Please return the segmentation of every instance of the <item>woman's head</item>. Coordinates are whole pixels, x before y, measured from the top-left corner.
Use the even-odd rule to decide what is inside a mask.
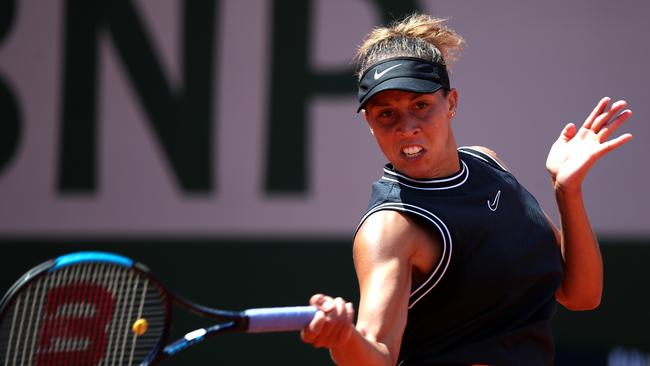
[[[445,60],[454,60],[463,43],[462,38],[454,32],[442,26],[443,20],[423,15],[413,15],[389,27],[375,29],[360,48],[357,57],[359,76],[359,97],[360,107],[383,153],[398,170],[414,178],[435,178],[455,173],[459,167],[455,141],[449,124],[455,113],[458,92],[450,87]]]

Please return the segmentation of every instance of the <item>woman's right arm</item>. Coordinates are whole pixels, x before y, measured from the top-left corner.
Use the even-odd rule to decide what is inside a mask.
[[[303,332],[303,340],[316,346],[329,348],[333,359],[337,365],[396,365],[403,333],[406,324],[409,295],[410,294],[413,268],[427,268],[437,261],[436,246],[431,235],[412,219],[401,213],[393,211],[380,211],[368,217],[357,233],[354,244],[354,259],[360,290],[359,312],[356,327],[352,324],[353,310],[350,304],[339,298],[335,299],[322,295],[313,295],[311,302],[320,309],[315,318]]]

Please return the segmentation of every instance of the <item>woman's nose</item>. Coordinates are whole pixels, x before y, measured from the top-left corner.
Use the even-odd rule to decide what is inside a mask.
[[[421,129],[419,121],[418,121],[414,118],[405,118],[400,125],[398,132],[404,135],[415,135],[421,132]]]

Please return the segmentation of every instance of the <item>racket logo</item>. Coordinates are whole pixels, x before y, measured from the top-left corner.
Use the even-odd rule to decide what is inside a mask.
[[[40,332],[36,362],[37,366],[43,365],[60,366],[81,363],[85,365],[95,365],[100,362],[106,351],[107,327],[111,320],[115,305],[115,298],[103,287],[87,283],[69,285],[55,287],[49,290],[45,298],[43,310],[44,318],[40,328]]]
[[[252,333],[297,331],[308,325],[316,313],[316,308],[309,306],[250,309],[243,311],[229,311],[206,307],[181,298],[168,291],[140,265],[136,265],[130,259],[109,253],[97,252],[79,252],[62,256],[33,268],[18,281],[19,286],[4,296],[0,306],[11,305],[0,314],[0,365],[62,366],[135,365],[148,365],[159,362],[190,346],[199,343],[209,336],[227,333]],[[171,309],[172,301],[201,315],[218,319],[219,323],[187,333],[185,337],[170,343],[166,340],[171,324]]]

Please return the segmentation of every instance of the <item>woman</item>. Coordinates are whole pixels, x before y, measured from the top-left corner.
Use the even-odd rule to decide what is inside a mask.
[[[574,311],[597,308],[602,293],[602,260],[583,205],[581,183],[597,159],[631,140],[630,133],[609,140],[610,134],[632,115],[622,100],[609,106],[610,98],[602,98],[580,128],[568,123],[550,150],[546,165],[550,174],[561,219],[561,231],[556,229],[531,195],[514,178],[493,151],[483,147],[457,148],[451,125],[458,103],[458,92],[450,86],[446,66],[463,45],[463,39],[440,20],[417,14],[387,28],[380,28],[371,33],[358,52],[360,109],[388,162],[382,178],[374,184],[369,209],[363,217],[354,238],[354,260],[360,288],[359,311],[356,326],[352,322],[355,313],[351,303],[320,294],[312,296],[311,303],[320,309],[311,324],[302,331],[303,340],[317,347],[329,347],[333,361],[340,365],[548,365],[553,363],[553,342],[549,323],[555,311],[555,301]]]

